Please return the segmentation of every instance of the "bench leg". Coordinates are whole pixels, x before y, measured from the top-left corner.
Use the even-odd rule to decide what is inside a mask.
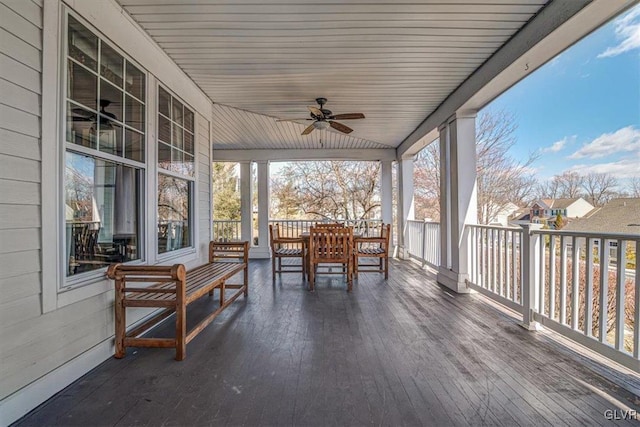
[[[114,357],[119,358],[119,359],[125,357],[126,351],[124,344],[124,340],[126,335],[126,322],[124,300],[123,292],[116,288],[116,298],[114,307],[115,309],[115,352]],[[121,283],[119,287],[124,287]]]
[[[219,288],[219,292],[220,300],[219,302],[221,307],[224,305],[225,299],[225,283],[224,280]]]
[[[186,356],[186,309],[183,303],[176,305],[176,355],[175,360],[179,361],[183,360]]]
[[[243,276],[244,282],[244,297],[247,297],[248,295],[248,266],[247,264],[244,268]]]

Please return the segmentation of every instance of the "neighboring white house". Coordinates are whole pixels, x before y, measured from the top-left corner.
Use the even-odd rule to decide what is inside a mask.
[[[561,215],[565,220],[569,220],[583,217],[593,210],[594,206],[579,196],[578,198],[540,199],[529,208],[529,212],[520,215],[509,221],[510,224],[517,225],[532,223],[547,225],[553,228],[558,215]]]
[[[509,218],[520,209],[518,206],[511,202],[509,202],[501,208],[495,208],[491,210],[496,212],[492,213],[490,217],[487,222],[488,224],[495,225],[505,226],[509,225]],[[485,217],[485,215],[482,216]]]

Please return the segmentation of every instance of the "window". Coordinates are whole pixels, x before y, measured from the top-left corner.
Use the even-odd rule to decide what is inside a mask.
[[[66,110],[64,194],[65,200],[64,211],[66,235],[65,241],[66,277],[103,268],[113,262],[125,262],[141,258],[141,203],[145,166],[145,116],[146,74],[72,16],[68,14],[67,41]]]
[[[158,208],[158,253],[164,253],[192,246],[192,211],[195,173],[194,166],[195,149],[194,138],[194,112],[163,88],[159,86],[158,97]]]

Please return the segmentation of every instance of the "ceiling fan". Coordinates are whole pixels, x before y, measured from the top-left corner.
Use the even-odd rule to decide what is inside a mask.
[[[313,121],[313,123],[304,130],[301,135],[308,135],[315,129],[326,129],[330,127],[340,132],[347,134],[351,133],[354,130],[343,124],[335,121],[336,120],[343,120],[364,119],[365,115],[361,113],[355,113],[335,114],[330,110],[323,108],[327,102],[327,98],[315,98],[320,108],[313,106],[308,106],[310,113],[310,118],[292,119],[281,119],[276,121],[290,121],[297,122],[301,120]]]
[[[91,112],[82,108],[73,108],[71,111],[71,117],[73,121],[80,121],[91,122],[94,127],[97,123],[97,117],[96,113]],[[111,101],[106,99],[99,99],[100,109],[99,111],[104,117],[101,118],[101,126],[104,128],[112,128],[111,121],[113,119],[117,119],[116,115],[105,110],[111,103]]]

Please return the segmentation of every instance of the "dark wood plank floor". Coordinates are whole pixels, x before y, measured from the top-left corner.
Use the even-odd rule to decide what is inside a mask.
[[[378,274],[362,274],[349,295],[341,276],[321,276],[315,293],[309,293],[296,274],[285,274],[272,285],[269,260],[251,262],[250,298],[238,300],[188,345],[186,361],[175,362],[173,349],[129,349],[126,359],[107,361],[16,423],[20,426],[66,425],[84,426],[183,425],[379,425],[503,425],[507,426],[570,425],[611,425],[604,415],[606,410],[638,409],[640,383],[637,376],[612,369],[556,342],[549,332],[534,333],[523,330],[509,314],[495,308],[479,295],[454,295],[438,287],[433,276],[410,262],[393,261],[388,283]],[[218,302],[206,299],[198,303],[189,314],[192,321]],[[165,334],[172,330],[172,323],[158,326]]]

